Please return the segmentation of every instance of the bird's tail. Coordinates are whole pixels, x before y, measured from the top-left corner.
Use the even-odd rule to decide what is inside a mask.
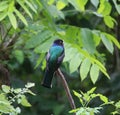
[[[44,78],[42,84],[43,86],[48,88],[52,88],[52,80],[54,72],[50,71],[51,70],[46,70]]]

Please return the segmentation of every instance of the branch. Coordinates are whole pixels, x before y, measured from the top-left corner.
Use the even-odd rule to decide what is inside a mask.
[[[10,75],[9,77],[9,72],[1,63],[0,66],[0,82],[1,82],[3,83],[0,83],[0,87],[2,84],[10,85],[10,77],[9,79]]]
[[[72,109],[76,109],[76,107],[74,101],[70,92],[70,90],[64,76],[59,68],[56,72],[59,77],[60,77],[65,90],[67,96]],[[75,113],[75,115],[76,115],[76,114]]]

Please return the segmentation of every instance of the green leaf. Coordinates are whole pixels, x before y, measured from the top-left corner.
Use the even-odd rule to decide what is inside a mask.
[[[79,110],[76,111],[76,115],[85,115],[89,114],[88,112],[87,114],[85,109],[87,108],[80,107]]]
[[[99,68],[100,68],[105,71],[106,71],[106,69],[102,63],[96,59],[92,57],[90,58],[92,62],[97,64]]]
[[[40,32],[36,34],[38,35],[33,35],[26,43],[25,47],[28,48],[34,48],[40,45],[41,44],[42,46],[44,42],[48,42],[45,40],[48,40],[52,34],[49,30],[45,30],[44,31],[40,31]],[[43,47],[42,51],[44,49]]]
[[[28,90],[28,93],[34,96],[37,94],[34,93],[30,90]]]
[[[16,14],[27,27],[28,24],[24,16],[16,9],[14,10]]]
[[[101,0],[100,3],[99,7],[97,11],[98,13],[102,13],[104,11],[105,7],[104,2],[105,4],[105,0]]]
[[[103,94],[98,94],[99,98],[100,96],[101,101],[105,102],[103,103],[108,103],[108,98],[107,97],[102,95]]]
[[[88,0],[68,0],[68,2],[72,4],[75,8],[76,10],[81,11],[85,11],[85,5],[87,4]]]
[[[25,0],[25,3],[31,8],[32,12],[33,10],[36,14],[37,12],[33,4],[32,4],[27,0]]]
[[[84,80],[86,78],[89,71],[90,70],[91,62],[87,57],[86,59],[84,59],[82,63],[80,68],[80,72],[81,80]]]
[[[94,53],[96,49],[95,44],[93,38],[92,32],[88,29],[81,29],[81,37],[83,44],[84,48],[90,53],[93,54]]]
[[[76,2],[80,8],[82,10],[80,11],[85,11],[85,5],[87,4],[88,0],[76,0]]]
[[[95,64],[94,63],[91,67],[90,74],[91,79],[94,84],[95,84],[98,78],[99,74],[99,67]]]
[[[14,93],[18,93],[17,94],[23,91],[22,90],[21,88],[16,88],[18,89],[14,89]]]
[[[16,1],[19,3],[19,4],[30,17],[32,18],[32,14],[31,13],[25,5],[23,1],[19,0]]]
[[[93,94],[96,89],[96,87],[94,87],[88,91],[87,92],[88,96],[89,95]]]
[[[36,0],[36,2],[40,8],[43,8],[43,6],[41,2],[42,1]]]
[[[25,95],[24,94],[21,98],[21,105],[25,106],[26,107],[31,107],[31,105],[28,101]]]
[[[111,4],[109,2],[105,2],[104,6],[105,4],[105,8],[103,12],[102,13],[104,16],[109,15],[110,15],[112,8]]]
[[[10,12],[8,12],[8,16],[12,25],[14,28],[15,30],[17,27],[17,22],[16,18],[14,14]]]
[[[36,64],[34,68],[36,69],[40,64],[43,60],[45,56],[45,53],[41,53],[39,57],[36,62]]]
[[[83,105],[84,101],[83,103],[82,95],[79,93],[73,90],[74,95],[79,98],[80,103]]]
[[[64,19],[64,15],[63,12],[62,12],[59,10],[53,5],[49,6],[48,5],[48,10],[52,17],[53,16],[55,18],[60,18]]]
[[[10,103],[7,99],[5,94],[4,93],[0,93],[0,104],[3,104],[10,105]]]
[[[0,103],[0,112],[6,114],[8,114],[16,111],[14,109],[13,106],[9,105],[4,103],[5,104]]]
[[[79,108],[75,108],[77,109],[70,110],[69,113],[75,113],[81,109]]]
[[[112,7],[109,2],[104,0],[104,1],[101,0],[100,3],[100,5],[97,11],[98,13],[104,15],[102,16],[106,16],[110,14],[112,9]]]
[[[110,40],[120,49],[120,43],[116,40],[118,39],[113,36],[107,33],[102,33]]]
[[[5,17],[6,19],[7,14],[7,10],[6,12],[0,13],[0,21],[2,21]]]
[[[44,59],[42,63],[41,69],[44,70],[46,66],[46,60]]]
[[[13,53],[15,57],[20,64],[22,64],[24,60],[24,55],[22,50],[14,50]]]
[[[102,41],[107,49],[110,53],[113,53],[114,48],[112,43],[110,39],[109,41],[108,37],[107,39],[105,35],[101,33],[101,36],[100,34]]]
[[[120,108],[120,101],[119,101],[115,103],[116,108]]]
[[[25,85],[26,88],[30,88],[35,86],[35,83],[30,83],[30,82]]]
[[[47,4],[48,3],[50,5],[52,5],[53,4],[55,0],[48,0]]]
[[[65,32],[65,37],[67,40],[67,42],[71,44],[71,47],[74,47],[75,43],[77,46],[79,43],[79,47],[82,47],[83,46],[81,37],[80,36],[80,28],[73,26],[68,26]],[[77,47],[77,49],[78,49],[78,48]]]
[[[0,8],[3,6],[8,4],[8,1],[1,1],[0,4]]]
[[[98,46],[100,43],[101,39],[98,33],[100,32],[93,30],[95,31],[92,31],[94,43],[95,43],[95,46]]]
[[[57,1],[57,2],[56,6],[58,10],[62,10],[66,5],[66,3],[62,1]]]
[[[9,3],[8,12],[13,13],[15,8],[15,1],[13,0]]]
[[[82,53],[84,56],[89,58],[92,62],[92,63],[96,63],[103,74],[106,74],[104,75],[110,79],[110,77],[107,72],[106,69],[102,63],[96,59],[92,57],[91,57],[87,54],[85,53],[87,52],[82,52]]]
[[[78,53],[76,54],[75,55],[70,61],[70,72],[72,73],[77,70],[81,62],[82,62],[83,56],[82,56]],[[77,61],[76,62],[76,60],[77,60]]]
[[[1,93],[0,96],[0,113],[3,113],[8,114],[15,111],[12,105],[10,105],[10,103],[7,99],[5,95],[6,94]]]
[[[102,73],[109,79],[110,79],[110,76],[108,74],[104,69],[100,68],[99,68]]]
[[[110,16],[105,16],[104,19],[105,24],[110,28],[113,28],[114,26],[114,19]]]
[[[0,2],[0,12],[6,10],[8,7],[8,1],[4,1]]]
[[[115,7],[118,13],[120,14],[120,5],[118,3],[117,5],[117,0],[113,0],[113,2],[115,5]]]
[[[47,42],[44,42],[34,49],[34,52],[37,53],[44,53],[48,51],[50,47],[52,42],[51,43],[51,39],[47,40],[45,41]]]
[[[71,45],[71,44],[65,42],[64,44],[65,46],[65,55],[66,55],[63,61],[65,62],[68,61],[74,57],[74,56],[77,52]]]
[[[82,96],[81,94],[73,90],[74,95],[79,98],[83,97]]]
[[[15,110],[17,114],[20,114],[21,112],[20,106],[19,108],[18,106]]]
[[[2,89],[5,93],[9,93],[10,91],[10,87],[6,85],[2,85]]]
[[[99,0],[91,0],[91,3],[97,8],[99,4]]]
[[[100,70],[104,75],[110,79],[110,77],[107,72],[106,69],[102,63],[96,59],[92,57],[90,58],[92,62],[93,63],[97,64]]]

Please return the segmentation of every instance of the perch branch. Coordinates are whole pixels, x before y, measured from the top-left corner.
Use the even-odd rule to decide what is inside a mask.
[[[70,90],[64,76],[59,68],[56,72],[59,77],[60,77],[65,90],[67,96],[71,107],[72,109],[76,109],[76,107],[74,101],[70,92]],[[74,115],[76,115],[75,113]]]

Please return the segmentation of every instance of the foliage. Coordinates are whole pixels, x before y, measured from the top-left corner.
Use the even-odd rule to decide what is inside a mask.
[[[43,21],[45,20],[38,21],[30,26],[26,28],[28,32],[32,31],[32,33],[30,33],[30,38],[27,42],[25,48],[34,48],[35,53],[41,53],[46,52],[49,46],[50,43],[51,45],[51,40],[55,39],[55,38],[59,37],[63,38],[65,42],[66,52],[66,57],[64,61],[70,61],[70,72],[72,73],[77,70],[77,69],[80,65],[80,70],[81,80],[83,80],[87,77],[89,70],[90,72],[90,77],[93,83],[95,83],[96,82],[98,78],[99,72],[100,71],[103,73],[109,78],[109,76],[106,69],[102,63],[105,63],[103,62],[99,62],[102,61],[97,58],[101,57],[99,52],[95,49],[101,44],[101,41],[105,46],[109,52],[113,54],[114,48],[113,49],[113,44],[115,44],[120,49],[120,45],[116,39],[111,35],[105,32],[101,32],[100,30],[91,30],[87,28],[81,28],[76,26],[66,25],[57,25],[53,22],[53,18],[58,19],[64,19],[65,15],[63,11],[62,11],[64,7],[67,7],[69,3],[70,4],[77,10],[75,11],[90,13],[94,14],[101,18],[101,16],[104,20],[105,24],[111,28],[113,28],[115,20],[110,16],[112,6],[108,1],[104,0],[100,0],[100,4],[99,6],[91,0],[91,4],[92,4],[97,8],[96,12],[95,10],[88,9],[90,10],[85,9],[85,7],[88,1],[75,1],[71,0],[65,1],[48,1],[50,2],[36,0],[35,2],[30,2],[29,0],[21,1],[16,1],[12,0],[10,3],[5,1],[2,1],[2,8],[1,13],[3,10],[5,16],[1,17],[1,21],[8,16],[12,25],[16,30],[17,26],[16,16],[14,15],[14,11],[16,14],[26,26],[27,22],[25,18],[16,8],[16,4],[20,5],[20,10],[24,8],[24,12],[28,14],[31,18],[33,17],[29,10],[31,9],[34,13],[38,12],[36,11],[38,7],[42,8],[46,11],[42,13],[45,15],[46,19],[44,23]],[[20,53],[17,55],[21,55],[19,58],[15,56],[20,63],[24,62],[23,61],[23,56],[22,52],[15,51],[16,53]],[[74,60],[73,56],[77,54],[76,53],[79,55],[75,59],[79,61],[74,61]],[[34,27],[38,25],[36,24],[39,24],[39,28],[38,28],[34,30]],[[41,62],[39,60],[37,64],[38,66]],[[88,67],[89,68],[85,69],[87,65]],[[81,59],[78,59],[80,55]],[[104,7],[107,5],[109,7]],[[5,10],[8,8],[10,10]],[[48,20],[49,20],[49,22],[45,22]],[[38,2],[38,6],[36,6],[37,4]],[[24,36],[27,34],[26,32]],[[72,50],[72,54],[71,56],[71,52]]]
[[[103,94],[98,94],[94,93],[94,92],[96,88],[95,87],[93,88],[85,93],[84,94],[81,90],[80,92],[81,93],[79,93],[75,91],[73,91],[75,96],[77,96],[82,106],[82,107],[76,109],[69,112],[71,113],[75,112],[76,114],[77,115],[93,115],[101,112],[99,111],[104,108],[102,107],[105,105],[111,104],[115,103],[112,101],[108,101],[108,98],[107,97],[102,95]],[[94,108],[89,107],[89,102],[90,104],[92,100],[96,98],[96,97],[100,97],[99,98],[103,103],[97,107],[92,107]]]
[[[117,68],[119,71],[119,54],[118,49],[120,49],[119,36],[119,29],[120,21],[119,23],[120,6],[118,0],[1,0],[0,3],[0,62],[3,66],[0,70],[4,79],[6,78],[6,70],[9,70],[11,74],[10,76],[11,78],[20,79],[22,82],[31,79],[37,83],[41,80],[46,63],[45,62],[45,55],[48,50],[54,39],[59,38],[64,39],[65,49],[65,58],[62,66],[62,70],[64,71],[66,76],[69,76],[68,79],[71,80],[71,88],[87,88],[93,86],[94,83],[101,85],[108,83],[109,81],[104,78],[105,75],[108,78],[112,77],[111,73]],[[38,105],[38,111],[46,111],[46,108],[42,108],[39,103],[50,103],[46,105],[48,111],[53,107],[48,105],[55,105],[54,114],[58,115],[63,111],[64,105],[56,105],[56,98],[49,94],[49,96],[54,100],[48,99],[41,100],[45,97],[41,94],[37,99],[33,99],[33,103]],[[119,80],[116,76],[117,81],[113,85],[109,90],[118,93],[119,89]],[[48,92],[38,87],[35,89],[39,92],[48,95]],[[56,89],[52,94],[59,95]],[[119,107],[115,104],[117,113]],[[79,75],[82,83],[79,82],[78,77]],[[93,84],[90,86],[89,78]],[[94,110],[88,107],[88,109],[89,111]],[[14,81],[13,85],[18,84]],[[113,78],[110,82],[114,82]],[[63,90],[59,93],[63,94]],[[97,107],[95,111],[99,111]],[[34,113],[36,111],[30,110]],[[105,89],[102,85],[101,88]],[[65,115],[65,112],[61,113]],[[116,57],[115,59],[112,57]]]
[[[115,111],[111,113],[114,115],[119,114],[120,114],[120,101],[119,101],[114,104],[115,108]]]
[[[17,26],[17,23],[16,14],[20,20],[26,25],[28,25],[27,21],[21,12],[19,11],[20,10],[15,7],[17,7],[16,4],[21,6],[22,9],[20,9],[21,10],[24,9],[24,11],[31,19],[32,17],[32,15],[30,11],[31,10],[36,13],[37,12],[34,5],[34,1],[30,2],[32,1],[24,0],[20,1],[18,0],[14,1],[16,0],[10,0],[12,1],[6,0],[8,1],[1,1],[0,8],[1,8],[0,13],[1,11],[0,17],[0,21],[7,17],[8,17],[12,25],[16,30]]]
[[[26,96],[24,95],[28,93],[34,95],[36,95],[29,89],[34,86],[34,83],[27,83],[24,88],[10,88],[10,87],[6,85],[2,85],[2,87],[0,95],[0,115],[4,114],[15,115],[20,114],[21,112],[21,107],[20,109],[19,104],[25,107],[31,107],[31,105],[28,101]],[[15,106],[15,103],[17,103],[17,106]]]

